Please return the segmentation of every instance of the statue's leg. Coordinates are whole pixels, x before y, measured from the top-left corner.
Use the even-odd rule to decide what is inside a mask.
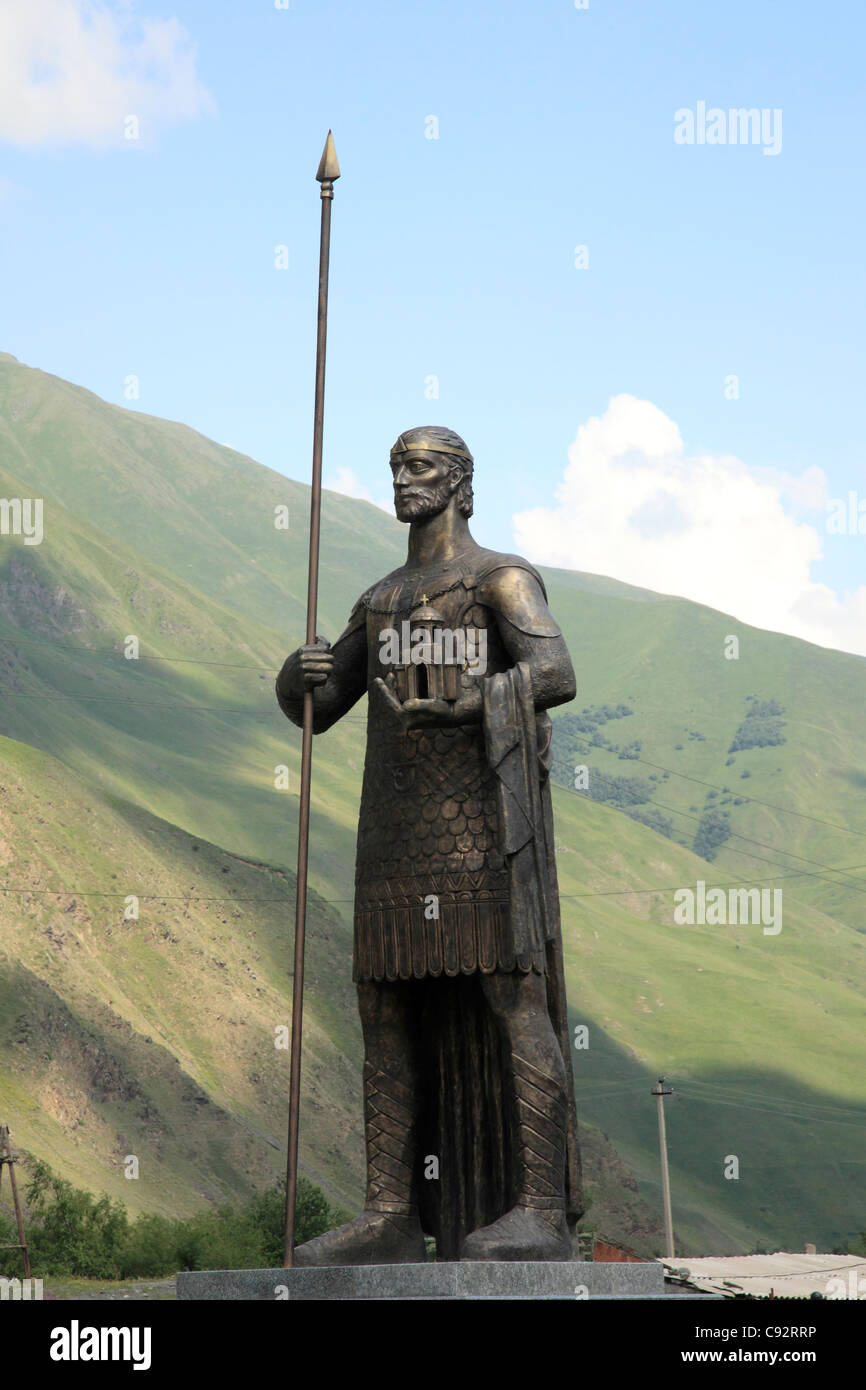
[[[482,977],[482,986],[488,1004],[496,1018],[510,1063],[515,1146],[517,1201],[514,1207],[497,1221],[468,1235],[461,1251],[461,1260],[570,1260],[574,1258],[565,1212],[565,1182],[567,1115],[566,1075],[560,1047],[548,1013],[546,981],[539,973],[496,973]]]
[[[419,1219],[416,1186],[416,1137],[418,1108],[416,1054],[417,998],[408,982],[359,983],[358,987],[359,1007],[365,1046],[364,1081],[364,1106],[367,1167],[367,1192],[364,1211],[357,1219],[295,1248],[295,1264],[311,1266],[425,1262],[426,1249]]]

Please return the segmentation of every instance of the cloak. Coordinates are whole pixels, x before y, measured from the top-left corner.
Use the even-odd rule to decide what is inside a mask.
[[[461,1242],[469,1232],[496,1220],[515,1204],[512,1120],[509,1105],[509,1058],[475,974],[429,982],[425,995],[421,1033],[422,1096],[426,1097],[420,1122],[423,1155],[438,1159],[438,1181],[419,1180],[422,1227],[436,1238],[439,1259],[458,1259]],[[483,680],[483,728],[488,762],[497,779],[498,840],[509,873],[511,946],[518,959],[544,943],[548,1012],[561,1049],[567,1080],[566,1216],[571,1231],[584,1210],[566,997],[549,778],[552,724],[547,713],[535,714],[529,667],[522,663]]]

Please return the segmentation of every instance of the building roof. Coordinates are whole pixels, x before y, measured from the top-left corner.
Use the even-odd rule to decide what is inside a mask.
[[[772,1254],[744,1256],[686,1257],[675,1261],[663,1260],[666,1277],[679,1276],[695,1287],[705,1291],[721,1293],[731,1297],[741,1295],[810,1298],[814,1293],[830,1299],[859,1298],[866,1300],[866,1258],[850,1255],[814,1254],[778,1252]]]

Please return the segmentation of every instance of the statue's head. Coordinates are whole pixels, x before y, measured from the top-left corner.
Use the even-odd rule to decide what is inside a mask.
[[[390,463],[393,475],[396,515],[402,521],[412,521],[435,515],[452,504],[467,519],[473,512],[472,472],[473,458],[462,438],[455,431],[439,426],[413,428],[402,433],[391,450]]]

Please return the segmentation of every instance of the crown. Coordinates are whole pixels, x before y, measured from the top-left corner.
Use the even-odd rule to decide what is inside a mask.
[[[473,456],[467,449],[447,444],[431,439],[423,437],[407,442],[401,433],[390,452],[392,456],[412,452],[439,452],[460,458],[464,458],[470,462],[474,462]]]

